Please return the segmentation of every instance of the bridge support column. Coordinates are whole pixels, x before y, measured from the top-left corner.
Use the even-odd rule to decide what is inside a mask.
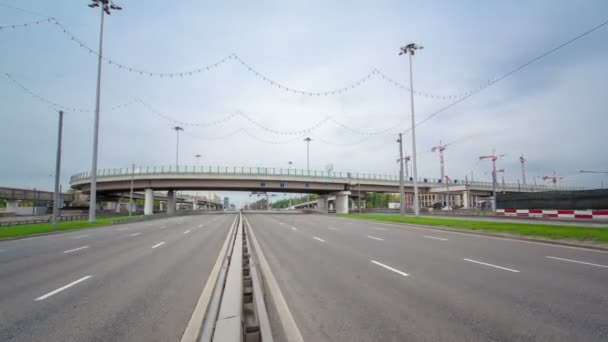
[[[144,215],[151,215],[153,214],[153,210],[154,194],[153,189],[149,188],[147,188],[146,190],[145,188],[144,207]]]
[[[317,199],[317,204],[316,211],[318,212],[327,214],[328,212],[328,195],[319,195]]]
[[[194,200],[193,203],[193,210],[197,210],[199,209],[199,205],[197,200]]]
[[[335,205],[336,209],[336,213],[340,214],[341,213],[348,213],[349,211],[349,195],[352,193],[349,191],[343,191],[336,193]]]
[[[176,204],[176,198],[175,191],[173,190],[169,190],[167,193],[167,214],[169,215],[173,215],[175,214]]]
[[[463,199],[462,204],[463,208],[466,209],[470,208],[470,191],[463,191],[462,198]]]
[[[6,212],[12,212],[16,213],[18,209],[19,200],[6,200]]]

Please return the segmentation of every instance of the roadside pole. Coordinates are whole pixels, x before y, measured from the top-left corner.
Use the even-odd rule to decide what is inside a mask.
[[[57,229],[59,212],[60,192],[60,179],[61,157],[62,141],[63,119],[63,111],[59,111],[58,133],[57,138],[57,149],[56,156],[55,175],[55,179],[53,201],[52,227],[53,231]]]
[[[404,180],[403,157],[403,134],[399,132],[399,137],[397,141],[399,144],[399,160],[398,158],[399,166],[399,183],[400,203],[400,214],[405,216],[405,203],[404,184]]]
[[[131,180],[130,187],[130,192],[129,211],[129,217],[133,216],[132,215],[133,199],[134,178],[134,172],[135,164],[132,164]]]

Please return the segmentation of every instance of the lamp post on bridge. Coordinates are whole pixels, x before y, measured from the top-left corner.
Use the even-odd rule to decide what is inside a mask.
[[[96,187],[97,165],[99,127],[100,107],[101,79],[101,75],[103,39],[104,17],[105,14],[110,15],[111,10],[122,10],[122,7],[115,4],[109,0],[93,0],[88,6],[92,8],[100,7],[101,20],[100,25],[100,32],[98,56],[97,81],[96,94],[96,99],[94,125],[92,162],[91,173],[89,209],[89,222],[93,223],[96,219]]]
[[[179,126],[176,126],[172,128],[176,131],[176,171],[179,171],[179,132],[184,130],[183,128]]]
[[[309,137],[307,137],[302,141],[305,141],[307,145],[307,176],[310,176],[309,159],[309,149],[310,141],[312,141],[313,140]],[[306,201],[308,206],[308,202],[310,201],[310,196],[307,192],[307,199]]]

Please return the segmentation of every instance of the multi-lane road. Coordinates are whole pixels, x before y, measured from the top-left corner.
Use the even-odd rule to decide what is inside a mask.
[[[0,341],[179,341],[184,331],[234,219],[235,215],[196,215],[133,223],[32,238],[0,242]]]
[[[246,214],[247,218],[280,291],[304,341],[607,341],[608,335],[608,252],[505,239],[319,215],[275,214]],[[10,241],[0,241],[0,341],[179,341],[182,336],[228,234],[235,214],[176,217]],[[268,305],[272,325],[277,329],[279,321],[273,305]]]
[[[608,254],[596,251],[418,228],[316,215],[246,215],[302,336],[305,341],[602,341],[608,341]]]

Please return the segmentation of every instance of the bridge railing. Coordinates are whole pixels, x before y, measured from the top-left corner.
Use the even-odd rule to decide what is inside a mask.
[[[170,174],[189,175],[263,175],[286,176],[299,176],[329,179],[339,179],[353,183],[361,181],[378,181],[387,182],[392,184],[399,181],[398,175],[389,175],[362,173],[342,172],[285,168],[252,167],[238,166],[233,167],[227,166],[180,166],[170,165],[168,166],[143,166],[132,168],[99,169],[97,174],[97,178],[135,175],[166,175]],[[499,182],[496,187],[498,192],[504,190],[533,191],[570,190],[581,190],[584,188],[567,186],[557,186],[543,184],[539,185],[508,183],[503,184]],[[453,179],[449,182],[449,186],[458,186],[463,185],[477,187],[492,188],[492,182],[484,182]],[[420,177],[417,182],[422,185],[446,186],[445,181],[435,178]],[[89,172],[84,172],[71,176],[70,183],[91,178]],[[414,178],[410,177],[404,180],[406,185],[411,186]]]

